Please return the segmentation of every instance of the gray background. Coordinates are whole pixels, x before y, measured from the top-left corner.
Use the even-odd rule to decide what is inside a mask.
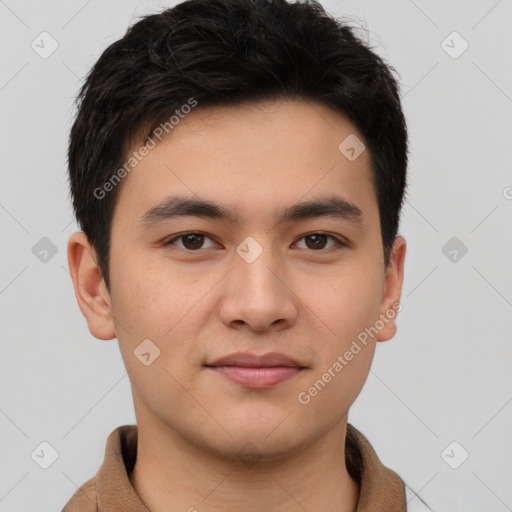
[[[512,148],[511,139],[512,101],[512,1],[398,1],[323,1],[327,10],[367,27],[377,52],[390,61],[401,76],[403,104],[409,127],[411,144],[409,197],[403,212],[401,231],[408,241],[404,288],[396,338],[378,346],[372,370],[362,393],[351,410],[349,420],[369,438],[383,462],[396,471],[436,510],[467,511],[512,511],[512,381],[511,377],[512,259]],[[59,511],[79,485],[94,475],[102,461],[107,436],[116,426],[135,422],[130,387],[116,341],[100,341],[91,336],[76,303],[65,254],[68,236],[77,229],[69,203],[66,178],[66,144],[73,113],[73,101],[81,80],[106,46],[123,35],[136,16],[157,11],[173,3],[133,0],[56,0],[46,1],[0,0],[0,140],[0,227],[2,235],[0,275],[1,347],[0,398],[0,512]],[[44,440],[54,447],[59,456],[48,469],[42,469],[30,456]],[[59,43],[56,51],[44,60],[30,45],[45,30]],[[44,255],[36,245],[45,236],[58,252]],[[457,31],[470,47],[455,59],[464,42],[451,32]]]

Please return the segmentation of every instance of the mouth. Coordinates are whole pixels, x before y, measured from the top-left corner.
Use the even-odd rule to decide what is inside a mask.
[[[302,365],[295,360],[283,354],[275,353],[270,353],[260,356],[248,353],[237,353],[226,356],[215,361],[210,364],[204,364],[205,368],[215,372],[220,375],[227,378],[236,383],[245,387],[254,388],[266,388],[274,386],[288,380],[302,372],[306,367]]]

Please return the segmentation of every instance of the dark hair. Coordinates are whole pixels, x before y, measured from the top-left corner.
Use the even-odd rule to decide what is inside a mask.
[[[285,0],[187,0],[158,14],[145,16],[127,30],[125,35],[106,49],[88,74],[77,98],[78,113],[71,130],[68,153],[70,189],[75,213],[80,226],[97,252],[99,265],[109,290],[109,259],[112,216],[119,188],[112,180],[126,161],[130,144],[147,136],[191,99],[200,106],[235,105],[269,99],[314,99],[348,116],[364,137],[371,157],[373,182],[377,192],[385,265],[396,236],[406,187],[407,151],[407,131],[394,70],[365,43],[357,37],[351,27],[327,13],[318,2],[289,3]],[[109,182],[114,186],[102,188]]]

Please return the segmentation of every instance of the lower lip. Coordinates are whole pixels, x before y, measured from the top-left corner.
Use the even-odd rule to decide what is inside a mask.
[[[285,367],[281,366],[271,367],[252,367],[230,366],[209,367],[209,368],[239,384],[248,387],[261,388],[274,386],[297,375],[302,369],[298,367]]]

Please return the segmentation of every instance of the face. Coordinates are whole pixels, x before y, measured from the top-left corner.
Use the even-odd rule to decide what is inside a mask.
[[[138,421],[164,428],[182,440],[226,457],[237,456],[249,442],[263,458],[279,457],[314,443],[346,421],[348,409],[359,393],[367,377],[377,342],[393,337],[395,330],[396,305],[400,297],[405,241],[398,237],[387,269],[384,265],[376,191],[372,183],[368,150],[351,160],[338,147],[349,136],[363,138],[349,119],[317,102],[284,100],[237,107],[196,108],[144,157],[122,182],[113,217],[111,241],[110,295],[100,286],[98,294],[105,298],[105,310],[93,313],[79,300],[93,334],[102,339],[116,337],[131,381]],[[176,212],[177,198],[183,201]]]

